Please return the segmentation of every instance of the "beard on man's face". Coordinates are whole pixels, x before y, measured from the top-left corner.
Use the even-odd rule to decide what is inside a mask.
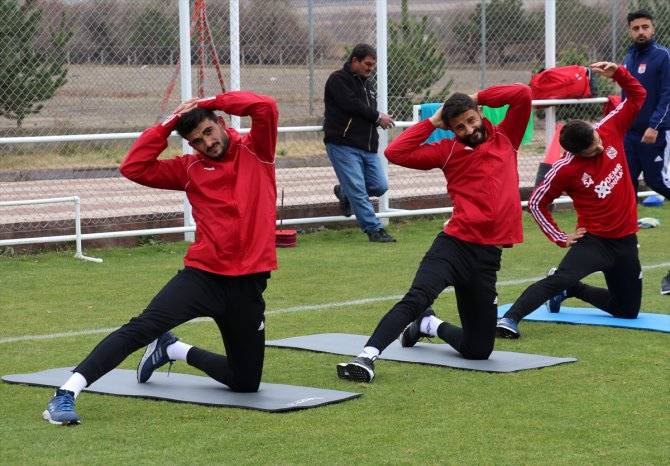
[[[205,155],[210,158],[214,159],[218,159],[219,158],[223,155],[222,146],[220,142],[216,142],[206,149],[206,153],[203,155]]]
[[[473,133],[461,139],[462,142],[469,146],[474,147],[482,143],[486,140],[486,131],[483,121],[480,126],[473,131]]]
[[[650,43],[651,39],[651,38],[644,36],[640,36],[636,37],[634,41],[636,46],[640,47],[644,47],[648,45]]]

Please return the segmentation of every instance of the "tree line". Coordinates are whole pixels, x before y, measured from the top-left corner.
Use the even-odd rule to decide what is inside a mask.
[[[0,116],[15,120],[18,127],[26,116],[39,110],[67,81],[68,65],[72,63],[129,64],[174,64],[179,47],[178,28],[178,3],[173,0],[132,1],[128,0],[90,0],[82,1],[46,0],[0,0]],[[389,17],[388,29],[389,109],[398,116],[407,115],[412,104],[444,98],[451,85],[450,80],[431,95],[431,89],[452,67],[481,66],[481,33],[483,8],[478,1],[432,15],[410,14],[409,0],[402,0],[400,12]],[[314,56],[345,60],[347,47],[357,42],[374,42],[375,25],[374,10],[339,12],[335,2],[330,13],[321,15],[310,25],[303,10],[292,0],[242,0],[240,14],[240,45],[242,63],[270,65],[307,65],[309,45]],[[542,7],[524,8],[523,0],[489,0],[486,5],[486,65],[542,67],[544,53],[544,11]],[[578,57],[582,64],[610,57],[613,49],[611,7],[575,0],[561,0],[557,5],[557,52],[562,59]],[[229,38],[229,20],[228,1],[207,3],[209,26],[222,63],[228,62]],[[658,42],[669,46],[670,3],[666,0],[634,0],[628,3],[628,11],[644,7],[654,11]],[[620,26],[616,61],[621,60],[629,43],[625,24],[625,12],[622,8],[615,19]],[[195,59],[198,31],[192,41]]]

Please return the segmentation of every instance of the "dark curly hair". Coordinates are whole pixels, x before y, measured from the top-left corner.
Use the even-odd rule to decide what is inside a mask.
[[[187,139],[187,135],[191,133],[202,121],[208,119],[217,122],[217,116],[212,110],[201,107],[197,107],[192,110],[182,115],[175,126],[176,131],[182,138]]]
[[[653,24],[653,19],[652,14],[648,10],[642,9],[637,11],[628,13],[627,18],[627,23],[629,26],[631,22],[635,20],[643,18],[650,20]]]
[[[447,99],[444,104],[442,109],[441,118],[447,125],[450,119],[459,115],[471,109],[477,111],[477,104],[471,99],[469,95],[462,93],[455,93]]]
[[[592,145],[594,141],[594,129],[592,125],[582,120],[578,120],[574,119],[567,122],[560,131],[559,138],[560,145],[566,150],[574,154],[578,154]]]

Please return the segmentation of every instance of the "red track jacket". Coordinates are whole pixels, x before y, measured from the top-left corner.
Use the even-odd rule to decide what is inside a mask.
[[[233,128],[225,128],[231,142],[228,150],[219,161],[212,160],[198,153],[185,155],[165,160],[156,160],[167,145],[167,138],[174,128],[177,118],[169,118],[163,123],[144,131],[134,144],[120,168],[121,173],[130,180],[149,187],[185,191],[192,206],[192,213],[196,223],[196,240],[189,248],[184,259],[184,265],[219,274],[233,276],[269,271],[277,268],[275,239],[276,193],[274,158],[277,136],[278,111],[275,101],[269,97],[242,91],[236,91],[197,101],[199,106],[221,111],[238,116],[251,116],[252,124],[249,134],[241,135]]]
[[[510,106],[503,121],[494,127],[489,120],[484,119],[488,136],[485,142],[473,149],[456,139],[444,139],[438,142],[421,144],[435,129],[428,118],[406,130],[387,147],[385,155],[391,162],[405,167],[423,170],[438,168],[442,170],[447,181],[447,190],[451,197],[454,207],[451,219],[444,229],[445,233],[468,242],[487,245],[511,245],[523,241],[517,160],[517,151],[527,126],[531,111],[531,95],[529,86],[517,84],[502,86],[494,86],[478,93],[478,104],[493,107]]]
[[[535,220],[548,238],[562,247],[566,246],[567,235],[557,227],[547,206],[564,191],[572,198],[577,215],[577,228],[582,227],[592,234],[607,238],[619,238],[638,232],[636,196],[630,176],[623,145],[623,136],[634,120],[645,100],[646,92],[636,79],[623,67],[619,66],[613,77],[625,92],[628,97],[594,127],[601,137],[603,142],[604,152],[594,157],[584,158],[565,152],[561,158],[555,162],[543,181],[534,191],[529,200],[529,208]]]

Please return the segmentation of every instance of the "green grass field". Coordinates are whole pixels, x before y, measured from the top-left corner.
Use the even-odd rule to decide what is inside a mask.
[[[657,465],[670,463],[670,334],[601,327],[525,322],[520,325],[523,336],[520,340],[497,340],[495,349],[576,358],[576,363],[509,374],[490,374],[421,365],[378,361],[376,379],[368,385],[338,380],[334,366],[349,357],[272,348],[267,349],[263,381],[362,392],[361,398],[320,408],[286,413],[271,413],[83,393],[76,402],[82,425],[69,428],[49,425],[40,416],[54,389],[0,383],[1,422],[0,464],[438,464]],[[180,267],[187,243],[168,243],[130,249],[85,250],[85,254],[104,258],[102,265],[73,260],[71,251],[14,257],[0,256],[0,374],[15,374],[77,364],[107,332],[137,314]],[[370,334],[380,318],[409,287],[420,259],[445,220],[438,218],[389,225],[397,244],[370,244],[364,234],[350,228],[300,235],[297,249],[279,249],[280,269],[273,274],[267,293],[267,339],[328,332]],[[526,287],[559,262],[565,251],[550,243],[524,213],[525,243],[504,252],[498,286],[500,303],[511,303]],[[663,221],[660,228],[639,231],[640,255],[644,270],[643,312],[670,313],[670,296],[659,295],[660,281],[670,267],[670,205],[661,208],[640,208],[640,216],[653,216]],[[211,321],[184,324],[175,331],[185,342],[223,352],[218,331]],[[434,305],[440,318],[457,322],[454,293],[447,290]],[[559,211],[554,214],[562,228],[571,229],[575,221],[573,211]],[[120,368],[134,369],[142,353],[137,351]],[[183,363],[177,362],[172,371],[198,373]],[[586,282],[603,285],[602,274],[594,274]],[[573,299],[565,305],[583,305]]]

